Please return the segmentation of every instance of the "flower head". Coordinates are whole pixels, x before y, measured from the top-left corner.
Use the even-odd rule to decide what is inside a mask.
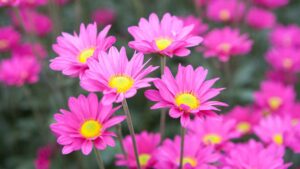
[[[269,29],[273,27],[276,23],[276,17],[274,13],[270,11],[266,10],[262,8],[254,7],[252,7],[249,11],[246,17],[246,23],[253,28],[258,29]]]
[[[165,68],[164,73],[161,79],[155,79],[154,84],[157,90],[146,90],[145,95],[149,100],[157,102],[156,104],[151,107],[151,109],[170,108],[169,115],[173,118],[181,118],[181,125],[185,127],[189,123],[190,119],[190,115],[195,115],[200,116],[212,114],[212,111],[219,110],[214,106],[226,106],[226,104],[218,101],[209,101],[213,98],[219,94],[224,88],[212,88],[212,85],[219,79],[217,78],[205,81],[208,71],[202,67],[198,67],[195,71],[191,65],[184,67],[179,65],[178,70],[176,77],[173,76],[169,68]]]
[[[94,54],[95,50],[106,51],[116,41],[115,37],[111,36],[106,37],[109,30],[111,26],[106,26],[98,35],[97,31],[97,27],[96,23],[92,24],[88,24],[86,28],[83,23],[81,25],[79,34],[74,33],[74,36],[67,33],[62,33],[62,36],[57,37],[57,43],[53,45],[53,49],[59,56],[53,59],[52,59],[50,65],[51,69],[58,71],[62,71],[63,74],[68,76],[75,77],[82,76],[87,68],[88,70],[87,61],[91,58],[98,58]]]
[[[35,169],[50,169],[51,158],[52,152],[53,151],[51,146],[50,145],[46,145],[46,146],[39,148],[37,152],[37,156],[34,162],[35,166]]]
[[[20,35],[13,27],[9,26],[5,27],[0,27],[0,52],[2,52],[10,50],[16,46],[19,42],[21,37],[20,36]]]
[[[92,17],[93,21],[95,21],[98,25],[105,26],[113,23],[116,18],[116,14],[115,11],[114,11],[110,9],[99,9],[94,11],[93,10]]]
[[[300,47],[300,39],[298,38],[300,35],[300,27],[296,25],[288,25],[286,26],[279,26],[275,27],[271,33],[270,32],[269,40],[272,45],[276,47],[282,47],[286,48],[293,47]]]
[[[253,0],[254,3],[258,5],[260,5],[264,7],[271,8],[277,8],[282,7],[288,4],[289,2],[289,0]]]
[[[50,127],[54,134],[58,137],[57,142],[63,146],[62,153],[64,154],[68,154],[74,151],[81,150],[83,154],[88,155],[92,150],[93,146],[98,149],[101,150],[105,149],[107,145],[110,146],[115,146],[115,141],[111,138],[116,135],[112,132],[108,131],[108,129],[117,124],[121,123],[125,118],[125,116],[118,116],[112,117],[112,114],[119,108],[112,108],[112,105],[104,105],[98,101],[97,95],[92,93],[87,96],[81,95],[77,98],[70,96],[68,104],[70,111],[63,109],[60,110],[61,113],[54,114],[55,121]]]
[[[129,33],[134,37],[134,41],[129,42],[129,46],[134,49],[145,54],[154,53],[170,57],[173,57],[174,55],[183,57],[189,55],[191,51],[186,48],[199,45],[203,41],[203,37],[193,35],[190,33],[194,30],[194,25],[184,26],[183,22],[178,18],[167,13],[163,17],[161,22],[156,14],[152,13],[149,17],[149,21],[144,18],[140,19],[139,26],[132,26],[128,28]]]

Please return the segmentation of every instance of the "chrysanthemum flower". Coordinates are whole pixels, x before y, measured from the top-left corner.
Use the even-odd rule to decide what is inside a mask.
[[[41,69],[41,65],[40,64],[35,57],[25,57],[11,56],[13,57],[7,59],[3,59],[0,63],[0,82],[10,86],[22,86],[25,84],[31,84],[36,83],[39,79],[39,74]]]
[[[284,110],[289,110],[289,109],[293,104],[295,100],[295,92],[292,86],[286,86],[278,82],[267,81],[263,82],[262,82],[260,91],[254,93],[254,97],[255,103],[258,108],[264,109],[264,115],[268,115],[272,113],[280,113],[278,114],[284,113]]]
[[[289,2],[289,0],[252,0],[255,4],[260,5],[264,7],[271,8],[277,8],[282,7],[288,4]]]
[[[275,28],[273,30],[270,34],[269,40],[272,45],[276,47],[287,47],[285,48],[294,47],[300,47],[300,38],[297,37],[300,37],[300,27],[296,25],[288,25],[286,26],[278,26]]]
[[[219,94],[224,88],[212,88],[212,85],[219,79],[214,77],[214,79],[205,81],[208,71],[202,67],[198,67],[195,71],[191,65],[185,67],[178,65],[178,71],[176,77],[173,76],[169,68],[165,68],[164,73],[161,79],[155,79],[154,84],[158,90],[146,90],[145,95],[148,99],[157,103],[151,107],[151,109],[170,108],[169,115],[173,118],[181,118],[181,125],[185,127],[189,123],[191,115],[195,115],[199,116],[210,115],[212,111],[219,110],[214,106],[226,106],[226,104],[218,101],[209,101],[213,98]]]
[[[116,12],[113,10],[108,8],[106,9],[98,9],[94,11],[93,10],[92,16],[92,20],[98,24],[98,25],[105,26],[111,24],[115,21],[116,17]]]
[[[83,23],[82,25],[81,23],[79,35],[75,34],[71,35],[67,33],[62,33],[62,36],[57,37],[57,44],[53,44],[53,49],[59,56],[51,60],[50,68],[54,70],[60,71],[64,74],[69,76],[74,77],[82,76],[85,71],[88,67],[86,62],[91,58],[98,58],[93,55],[96,49],[101,51],[105,51],[112,46],[115,42],[116,38],[112,36],[106,37],[109,30],[111,26],[106,26],[98,35],[97,31],[97,27],[96,23],[93,24],[88,24],[86,28]]]
[[[233,120],[226,120],[222,117],[209,117],[204,119],[200,118],[197,118],[191,122],[191,123],[188,127],[188,131],[193,134],[197,135],[198,141],[202,142],[205,145],[215,145],[220,146],[224,145],[232,139],[240,137],[240,133],[235,130],[236,122]]]
[[[109,146],[115,146],[115,141],[111,138],[116,135],[112,132],[108,131],[108,129],[117,124],[121,123],[125,118],[125,116],[118,116],[112,117],[112,114],[119,108],[112,108],[112,104],[108,105],[104,105],[98,101],[97,95],[92,93],[87,96],[81,95],[77,98],[70,96],[68,104],[70,111],[63,109],[60,110],[61,113],[58,113],[54,115],[55,122],[50,126],[51,129],[58,138],[57,141],[59,144],[63,146],[62,153],[64,154],[68,154],[74,151],[81,150],[83,154],[88,155],[92,151],[93,145],[97,149],[102,150]]]
[[[6,26],[8,27],[0,27],[0,52],[2,52],[10,50],[14,47],[19,43],[20,39],[21,38],[19,33],[10,26]]]
[[[239,22],[242,17],[244,13],[245,9],[245,5],[237,0],[215,0],[210,2],[209,2],[207,6],[207,15],[208,19],[209,19],[216,22]]]
[[[139,158],[140,166],[141,164],[142,169],[146,169],[153,168],[156,163],[156,159],[153,157],[157,156],[156,151],[157,148],[160,142],[160,136],[159,134],[149,133],[144,131],[144,132],[135,135],[136,139]],[[137,168],[135,155],[134,156],[134,151],[131,136],[126,136],[123,141],[125,152],[126,150],[127,156],[127,160],[126,157],[125,158],[123,154],[117,154],[116,157],[117,158],[116,165],[119,166],[123,166],[127,167],[131,169],[135,169]]]
[[[108,53],[102,51],[94,55],[98,57],[98,60],[90,60],[87,64],[89,68],[81,79],[80,83],[81,87],[88,91],[93,92],[103,92],[103,102],[109,104],[115,102],[122,102],[125,98],[129,98],[135,95],[138,89],[148,87],[150,86],[150,82],[154,79],[145,77],[146,76],[158,68],[158,67],[149,66],[145,68],[146,65],[149,60],[145,63],[143,63],[144,57],[143,53],[135,53],[130,61],[128,61],[125,48],[123,46],[119,52],[116,47],[111,47]]]
[[[182,57],[186,56],[190,54],[190,52],[187,48],[199,45],[203,41],[203,37],[192,35],[191,33],[195,27],[193,25],[185,26],[182,21],[178,17],[172,16],[168,13],[164,14],[161,22],[156,14],[152,13],[149,17],[149,22],[144,18],[140,19],[138,26],[132,26],[128,28],[129,33],[134,37],[134,41],[129,42],[128,46],[134,49],[145,54],[154,53],[170,57],[176,56],[180,56]]]
[[[273,12],[266,10],[262,8],[254,7],[252,7],[249,11],[246,17],[246,23],[251,27],[257,29],[269,29],[273,27],[276,23],[276,16]]]
[[[227,62],[230,58],[230,57],[240,55],[245,55],[249,53],[252,47],[253,42],[249,39],[247,34],[240,34],[239,30],[237,29],[232,29],[228,27],[221,29],[215,29],[208,33],[205,38],[204,44],[204,56],[208,58],[211,57],[217,57],[219,60],[223,62]]]
[[[208,29],[208,25],[202,22],[201,18],[196,18],[195,16],[191,15],[190,15],[186,17],[180,17],[180,18],[183,22],[184,26],[194,25],[194,27],[192,31],[189,33],[195,35],[195,36],[197,35],[201,35],[207,31]]]
[[[191,135],[186,135],[184,143],[183,166],[184,169],[214,169],[214,163],[217,163],[221,156],[213,150],[215,149],[211,146],[205,146],[198,141],[200,140],[196,137]],[[155,157],[157,158],[157,163],[155,166],[156,169],[178,169],[180,162],[180,146],[181,140],[179,136],[175,136],[174,140],[166,139],[163,144],[158,150]]]
[[[254,111],[252,107],[246,107],[236,106],[224,117],[227,119],[232,119],[236,120],[236,124],[235,126],[236,130],[242,134],[247,134],[252,133],[253,128],[259,121],[261,117],[261,114],[256,111]]]
[[[248,143],[244,144],[236,144],[235,147],[230,150],[225,158],[225,164],[223,168],[224,169],[245,169],[243,168],[252,169],[252,168],[259,169],[286,169],[291,165],[289,164],[285,164],[284,161],[284,149],[280,147],[272,145],[266,147],[262,144],[251,139]]]

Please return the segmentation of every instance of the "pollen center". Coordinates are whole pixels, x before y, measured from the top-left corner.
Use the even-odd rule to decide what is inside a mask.
[[[201,104],[200,103],[196,96],[191,93],[183,93],[181,94],[177,96],[176,95],[175,102],[177,106],[181,106],[182,104],[188,106],[189,106],[189,108],[193,110],[194,109],[199,108],[197,107]]]
[[[228,53],[231,49],[232,47],[230,43],[228,43],[224,42],[224,43],[219,44],[218,49],[225,53]]]
[[[123,93],[127,91],[133,86],[134,82],[134,81],[131,77],[123,75],[120,75],[116,76],[112,76],[109,81],[109,86],[112,88],[118,89],[117,90],[118,93]]]
[[[272,110],[276,110],[280,107],[282,103],[282,99],[279,97],[271,97],[268,101],[268,103],[270,107]]]
[[[84,122],[81,127],[80,132],[82,136],[88,139],[89,139],[99,136],[101,132],[102,126],[98,121],[94,120],[88,120]]]
[[[286,69],[290,69],[293,65],[293,61],[291,59],[287,58],[283,60],[283,67]]]
[[[228,21],[230,18],[230,12],[226,9],[224,9],[220,11],[219,16],[222,21]]]
[[[237,124],[237,130],[241,132],[242,133],[246,133],[250,131],[251,127],[250,123],[246,122],[241,122]]]
[[[92,56],[93,56],[95,49],[96,48],[88,48],[90,49],[86,49],[82,51],[81,51],[78,57],[79,62],[82,63],[86,63],[89,57],[90,58]]]
[[[195,159],[191,157],[184,157],[183,160],[183,166],[187,164],[189,164],[193,167],[196,167],[197,166],[197,162],[196,159]]]
[[[209,144],[214,144],[212,145],[217,144],[221,143],[222,139],[220,135],[216,134],[208,134],[204,136],[203,141],[204,143],[208,145]]]
[[[160,51],[165,49],[171,45],[172,41],[172,39],[168,38],[159,38],[155,40],[156,45],[157,47]]]
[[[273,142],[277,144],[278,145],[282,145],[283,143],[283,138],[282,134],[278,133],[279,134],[275,134],[273,137]]]
[[[149,154],[142,154],[140,155],[139,156],[139,161],[141,165],[142,166],[146,166],[148,162],[151,157]]]
[[[8,47],[8,42],[5,40],[0,40],[0,49],[4,49],[4,48]]]

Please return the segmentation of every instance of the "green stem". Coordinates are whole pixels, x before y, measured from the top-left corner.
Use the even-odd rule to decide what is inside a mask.
[[[161,141],[161,143],[163,139],[165,134],[166,119],[166,115],[167,113],[166,109],[161,109],[160,125],[160,129]],[[160,57],[161,67],[161,77],[164,73],[164,70],[166,66],[166,61],[167,57],[166,56],[162,56]]]
[[[103,160],[102,159],[100,152],[95,148],[94,149],[95,154],[97,162],[97,163],[99,167],[99,169],[105,169]]]
[[[127,154],[125,150],[122,138],[123,138],[122,133],[122,128],[121,124],[119,124],[116,126],[117,134],[117,138],[120,144],[121,149],[123,154],[126,160],[128,158]]]
[[[181,138],[180,153],[180,164],[179,169],[182,169],[183,168],[183,164],[184,150],[184,146],[185,134],[186,130],[185,132],[186,129],[183,127],[181,127]]]

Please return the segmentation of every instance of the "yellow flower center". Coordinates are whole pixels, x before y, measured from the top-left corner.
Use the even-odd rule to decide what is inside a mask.
[[[290,69],[293,65],[293,61],[289,58],[287,58],[283,60],[283,67],[286,69]]]
[[[146,166],[148,162],[151,157],[149,154],[143,154],[139,155],[139,161],[141,166]]]
[[[268,103],[270,107],[272,110],[276,110],[280,107],[282,103],[282,99],[279,97],[271,97],[268,101]]]
[[[184,157],[183,160],[183,164],[182,162],[183,166],[187,164],[189,164],[193,167],[196,167],[197,166],[197,162],[195,158],[189,157]]]
[[[159,38],[155,40],[156,45],[159,50],[161,51],[165,49],[171,45],[173,40],[169,38]]]
[[[241,122],[237,124],[237,130],[241,132],[242,133],[246,133],[250,131],[251,127],[250,123],[246,122]]]
[[[222,137],[220,135],[216,134],[208,134],[203,137],[203,142],[208,145],[208,144],[212,144],[215,145],[213,144],[218,144],[222,142]]]
[[[200,104],[199,100],[197,98],[194,94],[190,93],[184,93],[177,95],[175,98],[175,102],[177,106],[179,106],[183,104],[189,106],[189,108],[193,110],[194,109],[198,108],[198,107]]]
[[[96,48],[88,48],[90,49],[86,49],[82,51],[81,51],[78,57],[79,62],[82,63],[86,63],[89,57],[90,58],[92,56],[93,56],[95,49]]]
[[[109,86],[112,88],[118,89],[117,90],[118,93],[123,93],[127,91],[133,86],[134,82],[134,81],[131,77],[124,75],[119,75],[115,76],[112,76],[109,81]]]
[[[3,39],[5,40],[0,40],[0,49],[4,49],[4,48],[8,47],[9,44],[8,44],[7,40]]]
[[[222,21],[228,21],[230,18],[230,12],[226,9],[224,9],[220,11],[219,16]]]
[[[283,143],[283,138],[282,134],[278,133],[279,134],[275,134],[273,137],[273,142],[277,144],[278,145],[282,145]]]
[[[299,119],[292,119],[291,122],[292,126],[297,126],[299,123]]]
[[[228,43],[224,42],[224,43],[219,44],[218,49],[224,52],[225,53],[227,53],[231,50],[232,46],[230,43]]]
[[[84,122],[81,127],[80,131],[81,135],[87,139],[89,139],[99,136],[101,132],[102,128],[102,126],[98,121],[94,120],[88,120]]]

